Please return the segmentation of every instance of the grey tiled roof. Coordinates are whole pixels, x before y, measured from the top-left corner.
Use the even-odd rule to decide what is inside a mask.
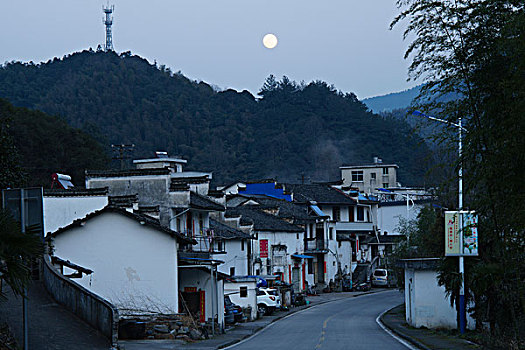
[[[54,197],[85,196],[103,196],[108,194],[108,187],[92,189],[79,188],[65,189],[44,189],[44,197]]]
[[[274,215],[266,213],[254,206],[241,206],[243,207],[227,208],[226,213],[226,217],[237,217],[241,214],[241,224],[248,221],[248,220],[252,222],[255,230],[260,231],[294,232],[303,232],[303,229],[295,225],[291,224],[280,218]]]
[[[134,176],[157,175],[169,175],[171,171],[167,168],[158,169],[160,168],[156,168],[154,169],[139,169],[117,170],[86,170],[85,173],[86,177],[119,177]]]
[[[283,184],[284,190],[286,194],[293,194],[293,199],[295,202],[306,203],[314,201],[320,204],[356,204],[356,201],[339,190],[323,184]]]
[[[276,215],[281,218],[290,219],[294,220],[295,223],[299,223],[301,224],[306,222],[315,220],[318,216],[314,214],[309,214],[308,205],[304,204],[291,202],[281,199],[279,199],[262,195],[249,195],[243,194],[233,198],[228,202],[228,206],[231,203],[242,204],[250,200],[254,201],[260,204],[260,208],[263,209],[276,208],[277,212]]]
[[[252,237],[248,234],[242,231],[233,228],[227,225],[213,219],[210,219],[210,227],[214,232],[214,236],[225,239],[233,239],[237,238],[242,239],[251,239]]]
[[[194,192],[190,192],[190,206],[191,208],[207,210],[218,211],[224,211],[225,209],[223,206],[209,199]]]
[[[66,226],[59,229],[54,232],[49,234],[48,237],[55,237],[71,228],[81,226],[83,222],[92,218],[108,212],[111,212],[120,214],[135,220],[147,226],[151,227],[155,229],[163,232],[184,243],[197,244],[194,240],[183,235],[166,227],[162,226],[159,221],[148,216],[130,212],[124,209],[117,207],[109,205],[99,210],[94,212],[87,215],[83,218],[75,220],[74,222]]]
[[[132,195],[112,196],[109,197],[109,204],[114,206],[123,207],[132,207],[134,203],[138,203],[138,194],[134,194]]]

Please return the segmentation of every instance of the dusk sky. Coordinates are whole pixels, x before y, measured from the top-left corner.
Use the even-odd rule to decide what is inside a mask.
[[[262,1],[244,0],[112,0],[115,6],[113,32],[114,47],[117,52],[130,51],[160,65],[164,64],[175,72],[180,70],[187,77],[214,85],[220,88],[247,89],[256,94],[267,76],[273,74],[279,78],[284,75],[295,81],[323,80],[345,92],[355,92],[360,99],[403,90],[418,84],[406,81],[408,62],[402,58],[408,43],[403,41],[401,28],[389,31],[389,24],[398,12],[394,0],[266,0]],[[91,47],[94,49],[105,41],[102,7],[107,2],[96,0],[27,0],[9,1],[3,0],[0,24],[0,62],[16,60],[39,62]],[[264,48],[261,38],[268,33],[276,34],[279,44],[273,49]]]

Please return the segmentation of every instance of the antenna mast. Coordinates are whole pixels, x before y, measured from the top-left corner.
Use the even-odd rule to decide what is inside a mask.
[[[105,51],[114,51],[112,37],[112,28],[113,18],[112,14],[114,10],[114,5],[109,6],[109,1],[107,7],[103,6],[103,11],[105,14],[105,19],[103,19],[103,23],[105,24],[106,30],[106,34]]]

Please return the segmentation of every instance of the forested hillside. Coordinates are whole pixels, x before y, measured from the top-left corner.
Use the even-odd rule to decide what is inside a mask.
[[[108,166],[108,158],[102,146],[93,138],[82,131],[69,126],[66,122],[56,117],[37,111],[14,107],[7,101],[0,98],[0,150],[2,154],[0,158],[1,170],[0,188],[24,186],[40,186],[49,187],[51,183],[51,174],[61,172],[71,175],[76,186],[83,186],[84,168],[104,168]]]
[[[367,98],[362,101],[364,103],[375,113],[388,112],[400,109],[405,109],[410,106],[412,102],[419,94],[420,90],[422,86],[421,85],[399,92],[391,93],[384,95]]]
[[[339,175],[338,167],[344,163],[370,162],[373,156],[380,156],[386,162],[395,162],[400,165],[399,180],[406,184],[421,184],[428,149],[404,122],[378,116],[367,111],[367,107],[352,94],[344,94],[323,82],[296,84],[285,77],[279,81],[269,77],[260,91],[261,98],[256,98],[246,91],[240,92],[231,90],[216,92],[208,84],[191,81],[182,75],[150,63],[129,53],[95,52],[89,50],[37,65],[13,62],[4,65],[0,70],[0,96],[8,99],[16,105],[40,110],[64,118],[71,126],[81,128],[101,141],[110,153],[110,143],[135,143],[134,157],[151,156],[155,150],[163,150],[188,158],[188,168],[213,171],[215,180],[223,182],[239,179],[250,179],[276,177],[280,180],[297,181],[303,174],[310,180],[335,180]]]

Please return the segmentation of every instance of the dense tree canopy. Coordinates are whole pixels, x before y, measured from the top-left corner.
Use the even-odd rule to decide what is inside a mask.
[[[489,321],[491,334],[489,341],[491,346],[516,349],[525,347],[525,209],[521,177],[525,169],[525,69],[525,5],[523,1],[505,0],[442,0],[438,1],[400,0],[399,4],[403,11],[393,24],[403,19],[408,19],[407,35],[414,34],[415,38],[407,52],[407,57],[412,57],[410,76],[426,78],[427,83],[422,90],[418,108],[456,123],[461,116],[466,127],[464,151],[457,164],[463,166],[467,194],[465,207],[476,210],[480,215],[480,258],[467,258],[466,275],[471,276],[466,281],[469,294],[476,299],[475,315],[479,325]],[[446,259],[441,280],[454,297],[458,289],[457,266],[454,259]],[[453,100],[430,100],[429,96],[451,94],[458,97]],[[454,145],[457,141],[457,128],[448,135]]]
[[[165,150],[172,154],[183,156],[189,160],[189,168],[214,172],[214,179],[223,182],[235,180],[276,177],[282,180],[298,181],[299,173],[312,180],[333,180],[340,177],[338,167],[344,163],[371,162],[373,156],[380,156],[385,162],[394,162],[400,165],[399,180],[404,184],[423,184],[428,150],[422,140],[412,135],[410,128],[405,123],[373,114],[352,94],[343,94],[322,81],[299,85],[285,77],[280,80],[270,77],[263,85],[258,99],[246,91],[214,91],[208,84],[191,81],[179,73],[173,73],[163,66],[154,65],[139,57],[126,53],[84,51],[37,65],[14,62],[5,64],[0,70],[0,97],[5,97],[16,105],[33,108],[64,118],[70,125],[83,129],[105,144],[108,150],[111,143],[135,144],[134,157],[151,156],[155,150]]]
[[[81,130],[70,127],[65,121],[41,112],[13,106],[4,99],[0,99],[0,119],[2,129],[7,129],[8,124],[8,131],[2,131],[0,143],[2,166],[1,172],[7,176],[2,176],[0,183],[0,188],[23,186],[40,186],[49,187],[51,183],[51,174],[61,172],[72,176],[74,184],[78,186],[83,186],[84,172],[85,168],[106,168],[109,164],[109,160],[101,145],[94,139]]]

